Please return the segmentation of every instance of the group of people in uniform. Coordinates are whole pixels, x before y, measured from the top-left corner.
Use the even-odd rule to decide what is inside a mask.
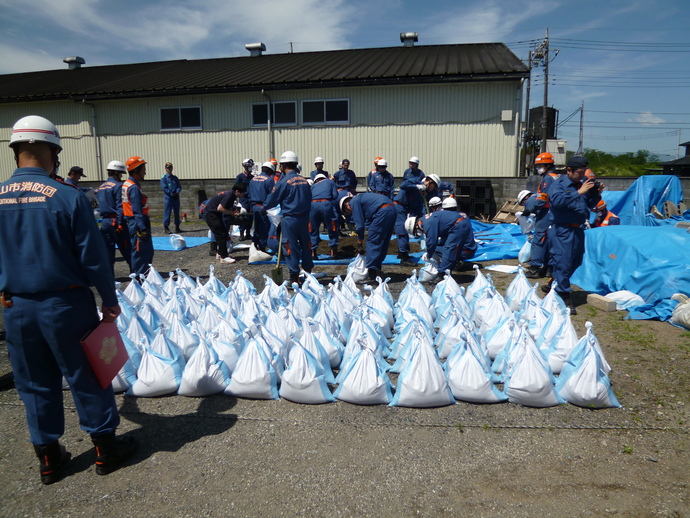
[[[544,278],[551,270],[551,278],[542,288],[547,294],[554,284],[556,291],[570,309],[572,315],[577,313],[570,296],[571,291],[570,278],[582,262],[584,254],[584,231],[588,228],[620,224],[620,219],[608,209],[601,196],[604,187],[589,167],[588,161],[583,156],[573,156],[568,160],[564,174],[559,175],[556,171],[553,155],[549,153],[540,153],[535,160],[535,168],[540,180],[535,194],[529,189],[521,191],[518,196],[518,203],[525,207],[523,215],[535,214],[535,224],[531,243],[530,266],[526,272],[528,278]],[[595,213],[594,220],[590,222],[590,211]]]

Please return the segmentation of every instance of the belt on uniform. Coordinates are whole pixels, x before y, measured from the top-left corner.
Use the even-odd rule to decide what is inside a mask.
[[[35,295],[38,293],[29,294],[15,293],[17,294],[11,294],[5,291],[0,292],[0,302],[4,308],[9,308],[13,307],[13,303],[12,298],[14,295],[18,296],[27,295]],[[74,289],[83,288],[82,286],[76,285],[72,285],[68,287],[61,290],[50,290],[53,292],[65,291]]]
[[[583,225],[582,224],[574,223],[556,223],[557,225],[562,226],[573,228],[579,228]]]
[[[460,222],[466,218],[462,217],[460,218],[458,218],[455,222],[454,224],[456,224]]]
[[[313,199],[312,202],[320,202],[331,201],[333,200],[327,199]]]
[[[381,209],[387,207],[393,206],[393,204],[391,203],[386,203],[382,205],[377,209]]]

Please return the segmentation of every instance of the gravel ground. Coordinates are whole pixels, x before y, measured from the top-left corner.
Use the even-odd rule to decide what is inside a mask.
[[[690,334],[667,323],[623,320],[623,313],[604,313],[585,305],[586,294],[578,291],[574,297],[579,314],[572,318],[581,337],[586,319],[592,323],[613,370],[610,376],[622,409],[588,410],[569,405],[537,410],[512,404],[476,405],[464,403],[438,409],[417,409],[356,406],[341,402],[318,406],[299,405],[284,401],[251,401],[221,395],[204,398],[167,397],[146,399],[117,396],[122,418],[120,432],[136,436],[141,446],[135,457],[120,470],[106,477],[95,476],[93,450],[87,436],[80,429],[70,394],[65,395],[67,429],[63,441],[73,456],[61,481],[51,486],[40,485],[37,462],[28,441],[23,406],[13,386],[6,348],[0,352],[0,516],[193,516],[611,516],[690,516],[688,416],[690,356]],[[179,266],[193,277],[208,277],[209,258],[207,245],[178,252],[157,252],[153,264],[163,275]],[[247,266],[245,254],[235,253],[238,263],[216,268],[216,276],[227,285],[239,268],[260,291],[271,266]],[[397,297],[411,269],[388,267],[392,291]],[[206,235],[204,224],[196,221],[182,225],[186,235]],[[345,273],[345,266],[322,266],[314,269],[329,276]],[[494,274],[493,280],[501,292],[512,279],[512,275]],[[457,281],[467,286],[474,274],[469,269],[453,274]],[[123,262],[116,263],[116,274],[123,282],[128,280]],[[345,242],[345,252],[353,252],[352,243]]]

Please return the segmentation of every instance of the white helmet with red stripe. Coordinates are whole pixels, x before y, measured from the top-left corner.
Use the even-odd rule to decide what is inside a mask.
[[[14,124],[10,139],[9,146],[12,147],[20,143],[29,143],[44,142],[61,150],[60,137],[57,129],[53,123],[43,117],[35,115],[30,115],[20,119]]]

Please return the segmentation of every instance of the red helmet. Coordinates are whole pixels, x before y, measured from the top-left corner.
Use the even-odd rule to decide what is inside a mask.
[[[140,157],[138,156],[133,156],[129,158],[128,158],[126,162],[127,171],[130,172],[135,169],[141,165],[148,163]]]
[[[538,155],[535,159],[535,165],[544,164],[554,164],[554,159],[552,154],[550,153],[545,152]]]

